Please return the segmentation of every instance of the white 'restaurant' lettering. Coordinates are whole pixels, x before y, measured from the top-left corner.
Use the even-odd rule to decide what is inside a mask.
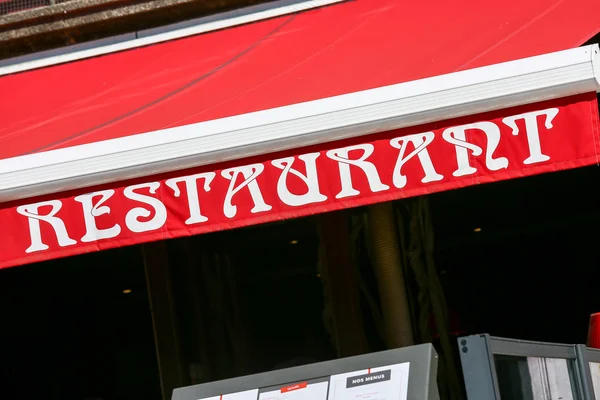
[[[370,188],[372,192],[378,192],[388,190],[389,186],[382,183],[376,168],[372,163],[366,160],[371,156],[374,151],[374,146],[371,144],[361,144],[327,151],[327,156],[331,159],[338,162],[342,190],[336,196],[337,199],[358,195],[361,193],[353,187],[352,180],[352,176],[350,166],[354,166],[359,168],[363,171],[367,178]],[[349,158],[349,152],[358,150],[362,150],[363,154],[359,158],[354,160]]]
[[[126,187],[124,190],[125,197],[152,207],[155,215],[148,221],[141,221],[140,218],[146,218],[151,215],[151,211],[143,207],[137,207],[132,209],[126,214],[125,223],[129,230],[138,233],[155,230],[160,228],[165,224],[167,217],[166,207],[161,201],[154,197],[137,193],[136,190],[143,189],[147,189],[151,194],[155,194],[160,186],[160,182],[150,182]]]
[[[74,198],[74,200],[80,202],[82,205],[84,221],[86,229],[86,233],[81,239],[82,242],[91,242],[103,239],[112,238],[118,236],[121,231],[121,227],[117,224],[110,228],[103,229],[99,229],[96,224],[96,218],[102,215],[110,213],[110,208],[102,205],[116,192],[112,189],[110,190],[99,191],[78,196]],[[100,196],[100,198],[94,205],[93,198]]]
[[[185,183],[188,205],[190,216],[185,222],[187,225],[209,221],[208,218],[201,214],[197,183],[199,179],[204,179],[204,184],[203,188],[205,192],[210,192],[210,185],[216,175],[214,172],[206,172],[208,173],[203,173],[169,179],[165,182],[167,186],[173,190],[175,197],[180,197],[181,192],[178,185],[181,181]]]
[[[432,143],[435,137],[435,132],[426,132],[423,133],[408,135],[392,139],[390,142],[391,146],[400,150],[398,158],[393,173],[393,183],[396,188],[403,188],[407,183],[407,177],[402,172],[403,165],[416,155],[418,158],[425,173],[425,175],[421,182],[426,183],[442,180],[444,176],[437,173],[432,162],[428,151],[427,146]],[[412,142],[414,150],[405,156],[408,144]]]
[[[17,212],[22,215],[28,217],[31,245],[26,249],[26,253],[30,253],[38,251],[49,249],[49,246],[42,242],[40,222],[45,222],[51,226],[55,233],[59,246],[64,247],[76,244],[77,242],[69,237],[64,222],[56,216],[62,207],[62,202],[59,200],[51,200],[17,207]],[[40,215],[38,209],[42,207],[51,207],[51,210],[45,215]]]
[[[246,186],[252,198],[254,205],[250,212],[255,213],[267,211],[272,209],[271,205],[266,204],[264,200],[256,179],[264,170],[264,164],[253,164],[245,166],[226,169],[221,172],[222,177],[231,180],[225,197],[223,208],[224,214],[227,218],[233,218],[237,212],[237,206],[232,204],[233,196]],[[236,186],[236,182],[239,175],[244,178],[243,182]]]
[[[469,162],[469,156],[467,150],[471,150],[472,156],[478,156],[482,154],[483,150],[482,148],[466,141],[466,131],[470,130],[481,131],[486,135],[487,143],[485,154],[485,162],[488,169],[494,171],[508,167],[508,159],[505,157],[493,158],[493,155],[500,141],[500,130],[498,126],[492,122],[479,122],[475,123],[463,125],[446,129],[442,134],[443,138],[448,142],[455,145],[458,168],[453,174],[455,177],[473,174],[477,171],[476,168],[472,167]]]
[[[159,192],[169,197],[174,217],[186,215],[185,225],[204,223],[234,225],[227,220],[236,217],[241,197],[234,199],[240,191],[246,190],[252,205],[250,212],[254,214],[271,211],[273,207],[265,202],[261,185],[266,185],[270,196],[277,196],[281,202],[276,204],[287,216],[304,213],[290,208],[332,201],[333,191],[328,185],[335,184],[339,175],[340,189],[334,198],[341,199],[361,195],[366,196],[391,189],[381,181],[380,173],[385,175],[385,181],[390,178],[396,190],[406,188],[409,179],[419,178],[422,184],[442,181],[446,177],[450,178],[444,185],[451,186],[453,180],[459,182],[456,186],[474,183],[475,179],[452,179],[451,175],[458,178],[477,173],[484,159],[487,171],[479,171],[483,174],[508,168],[509,158],[495,155],[502,140],[508,155],[523,155],[525,165],[549,161],[551,157],[543,152],[540,129],[551,130],[559,108],[549,108],[544,110],[528,112],[503,118],[501,124],[485,121],[431,131],[394,137],[386,136],[371,143],[358,144],[326,151],[326,157],[317,152],[279,158],[270,161],[229,168],[215,172],[206,172],[167,179],[164,183],[170,190]],[[162,182],[146,182],[119,189],[126,198],[138,203],[128,209],[130,202],[116,203],[116,191],[111,189],[78,195],[70,199],[45,201],[16,207],[17,214],[27,217],[31,244],[24,252],[29,253],[50,249],[48,243],[54,233],[59,248],[78,244],[69,234],[84,232],[80,242],[88,243],[129,234],[126,229],[136,234],[164,228],[168,217],[166,205],[157,194]],[[58,216],[61,208],[73,200],[78,203],[75,208],[60,213],[69,217],[64,220]],[[455,150],[456,170],[454,164],[454,158],[440,152],[449,148]],[[200,201],[200,192],[209,194],[204,203],[204,215]],[[319,170],[319,166],[332,164],[330,159],[336,163],[331,170]],[[214,215],[210,212],[222,205],[223,214]],[[344,205],[342,201],[322,208],[338,208]],[[125,215],[124,220],[116,221],[114,215]],[[277,197],[266,197],[270,201],[277,202]],[[188,233],[201,230],[189,228]],[[82,216],[72,212],[82,210]],[[74,225],[67,230],[65,223]],[[473,156],[481,158],[474,163]],[[187,212],[183,203],[187,199]],[[391,171],[391,161],[396,163]],[[216,205],[206,209],[207,204]]]
[[[525,121],[526,132],[530,154],[528,158],[523,161],[524,164],[532,164],[547,161],[551,158],[550,157],[542,153],[541,148],[538,125],[537,118],[539,116],[544,116],[545,118],[544,124],[547,131],[553,127],[552,120],[558,115],[559,109],[557,108],[551,108],[549,109],[525,113],[514,116],[504,118],[502,122],[512,129],[512,134],[515,136],[519,134],[519,128],[515,121],[522,119]]]
[[[308,153],[297,157],[304,162],[306,170],[306,175],[292,168],[295,158],[290,157],[274,160],[270,163],[274,166],[282,171],[277,183],[277,192],[280,199],[283,203],[292,206],[298,206],[326,201],[327,197],[320,192],[316,163],[316,159],[319,157],[320,153]],[[290,173],[303,181],[307,188],[306,193],[301,195],[291,193],[288,187],[288,174]]]

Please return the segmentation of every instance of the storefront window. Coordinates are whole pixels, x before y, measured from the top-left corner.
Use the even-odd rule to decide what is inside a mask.
[[[573,385],[572,372],[572,366],[568,360],[564,359],[529,357],[500,356],[495,355],[495,363],[501,398],[515,400],[548,400],[553,399],[572,400],[577,399],[575,387]]]

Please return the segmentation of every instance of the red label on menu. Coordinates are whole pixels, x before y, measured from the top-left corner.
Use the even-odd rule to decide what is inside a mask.
[[[308,384],[307,382],[304,382],[300,383],[288,386],[281,388],[281,393],[284,393],[293,391],[306,388]]]

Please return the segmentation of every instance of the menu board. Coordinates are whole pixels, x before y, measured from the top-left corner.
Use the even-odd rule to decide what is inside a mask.
[[[300,382],[295,382],[280,386],[264,388],[212,397],[197,400],[407,400],[408,389],[409,363],[404,363],[361,370]]]

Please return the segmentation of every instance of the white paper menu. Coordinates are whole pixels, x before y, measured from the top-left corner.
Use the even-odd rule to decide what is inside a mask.
[[[321,381],[319,382],[302,382],[266,391],[260,393],[259,400],[327,400],[328,381]]]
[[[332,376],[330,380],[330,387],[328,400],[407,400],[408,386],[409,362],[387,366],[374,368],[336,375]]]
[[[282,386],[251,390],[199,399],[197,400],[407,400],[408,391],[409,369],[409,362],[355,371],[286,385]]]
[[[219,395],[221,396],[215,396],[207,398],[199,399],[197,400],[256,400],[258,396],[258,389],[254,389],[247,391],[229,394]]]

